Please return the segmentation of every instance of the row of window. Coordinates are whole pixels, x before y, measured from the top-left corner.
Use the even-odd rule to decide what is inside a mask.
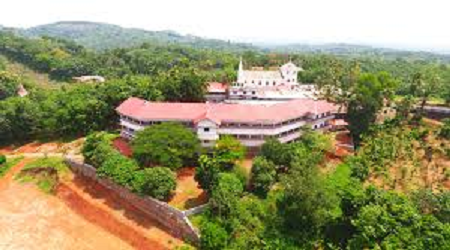
[[[281,138],[295,133],[299,132],[299,129],[297,127],[296,129],[292,129],[288,131],[284,132],[280,134],[274,135],[255,135],[237,134],[227,134],[227,136],[229,136],[233,137],[237,139],[250,140],[265,140],[271,138]]]
[[[306,119],[303,117],[299,117],[292,119],[288,120],[281,123],[273,124],[254,124],[242,123],[224,122],[222,123],[221,128],[276,128],[281,127],[285,125],[288,125],[299,122],[303,121]],[[122,119],[130,122],[144,126],[147,126],[161,123],[161,121],[140,121],[126,116],[122,116]],[[315,116],[314,119],[317,119],[326,117],[331,115],[331,112],[325,112],[327,113],[322,113]],[[192,122],[180,122],[180,124],[184,125],[184,126],[192,128],[194,127],[194,123]],[[209,132],[209,128],[204,128],[204,132]]]

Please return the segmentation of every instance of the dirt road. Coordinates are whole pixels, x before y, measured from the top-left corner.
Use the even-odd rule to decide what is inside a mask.
[[[117,237],[109,233],[98,226],[89,222],[85,219],[74,212],[63,202],[56,197],[45,194],[39,190],[33,185],[29,184],[21,184],[11,181],[13,177],[29,160],[27,158],[11,169],[6,176],[0,180],[0,249],[4,250],[29,249],[67,250],[118,249],[133,249],[129,244]]]

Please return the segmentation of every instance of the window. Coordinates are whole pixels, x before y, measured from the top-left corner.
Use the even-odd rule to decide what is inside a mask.
[[[252,91],[252,94],[255,95],[257,93],[254,91]]]
[[[245,95],[248,93],[245,91],[242,93]]]
[[[288,79],[287,82],[290,82],[290,79]]]
[[[274,82],[273,80],[273,86],[277,85],[276,84],[275,80]]]
[[[237,95],[237,91],[233,91],[233,94],[236,95]]]
[[[210,128],[206,128],[208,127],[204,128],[204,132],[209,132],[210,130]]]

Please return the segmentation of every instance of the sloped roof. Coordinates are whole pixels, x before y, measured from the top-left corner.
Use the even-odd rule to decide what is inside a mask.
[[[310,114],[331,112],[336,110],[336,105],[323,101],[316,101],[309,99],[299,99],[286,102],[269,105],[230,104],[224,103],[174,103],[150,102],[137,98],[132,97],[123,102],[116,110],[119,114],[128,116],[140,120],[159,120],[198,121],[202,119],[209,119],[217,123],[220,123],[225,121],[230,122],[265,123],[276,123],[304,116]]]
[[[207,91],[209,93],[225,93],[228,87],[227,84],[223,83],[215,82],[210,82],[209,84],[208,82]]]

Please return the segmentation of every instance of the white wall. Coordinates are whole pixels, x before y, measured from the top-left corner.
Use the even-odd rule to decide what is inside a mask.
[[[212,140],[214,141],[218,139],[219,137],[217,125],[213,122],[207,119],[203,120],[202,120],[197,123],[197,135],[200,140],[206,140],[210,141]],[[205,131],[205,129],[209,129],[209,131]]]

